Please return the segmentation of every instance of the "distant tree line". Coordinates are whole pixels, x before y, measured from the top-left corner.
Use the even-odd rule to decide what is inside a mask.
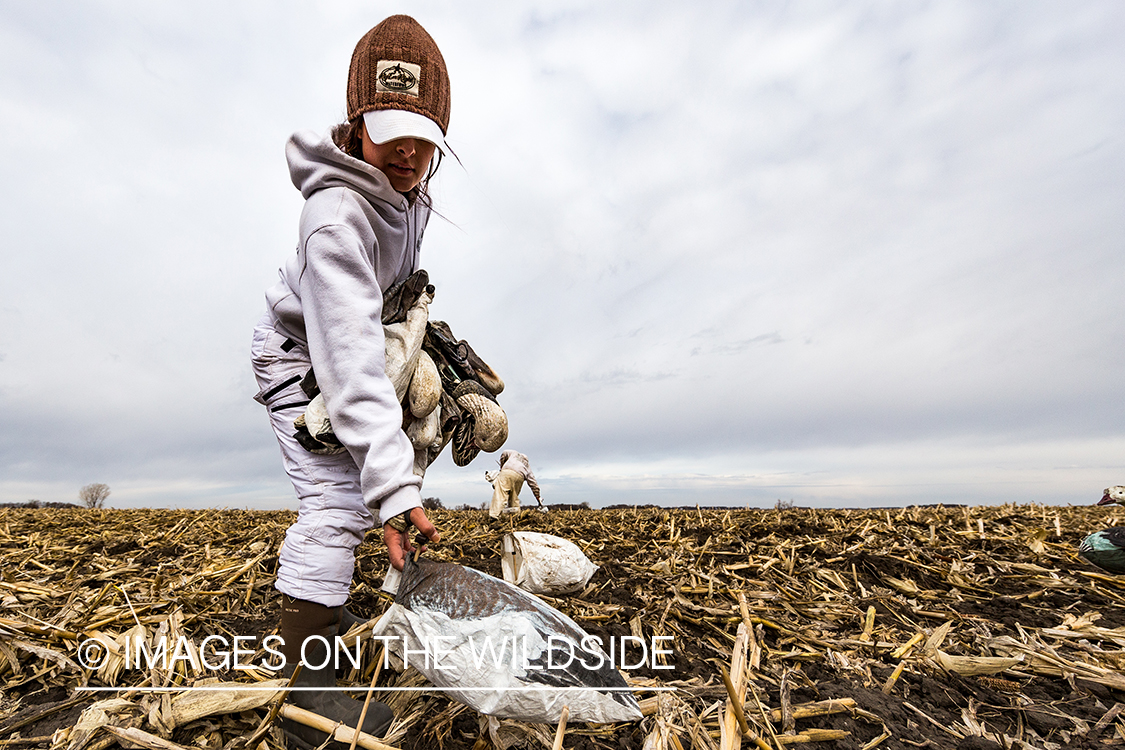
[[[90,483],[79,489],[78,498],[83,506],[87,508],[102,508],[111,491],[108,485],[103,483]],[[46,502],[36,499],[30,499],[22,503],[2,503],[0,507],[29,509],[46,508],[61,508],[80,507],[72,503],[50,501]]]
[[[583,502],[578,504],[548,504],[548,507],[558,510],[587,510],[591,509],[589,502]],[[422,506],[426,511],[444,509],[445,507],[440,499],[435,497],[430,497],[422,499]],[[488,510],[490,505],[490,501],[485,501],[476,506],[467,503],[463,503],[453,507],[452,510],[459,511]],[[634,507],[632,506],[619,506],[622,507]]]
[[[69,503],[53,501],[41,501],[37,499],[31,499],[24,502],[8,503],[0,504],[0,507],[7,508],[28,509],[51,508],[72,508],[81,507],[73,503]]]

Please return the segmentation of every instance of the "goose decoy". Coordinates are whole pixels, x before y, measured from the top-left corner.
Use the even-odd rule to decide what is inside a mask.
[[[1104,489],[1103,497],[1096,505],[1103,505],[1114,504],[1125,505],[1125,486],[1120,485],[1111,487]]]
[[[535,722],[559,723],[565,705],[571,722],[606,723],[641,720],[642,713],[625,678],[616,668],[612,642],[607,656],[599,639],[593,638],[568,617],[521,588],[468,567],[407,557],[394,602],[375,625],[373,632],[399,660],[411,659],[410,663],[452,698],[486,715]]]
[[[1112,527],[1094,533],[1085,538],[1079,547],[1079,554],[1090,563],[1111,573],[1118,574],[1125,574],[1125,527]]]
[[[1079,555],[1094,565],[1114,574],[1125,574],[1125,527],[1112,527],[1093,533],[1084,539],[1079,547]],[[1106,488],[1097,504],[1099,506],[1114,504],[1125,505],[1125,486],[1119,485]]]

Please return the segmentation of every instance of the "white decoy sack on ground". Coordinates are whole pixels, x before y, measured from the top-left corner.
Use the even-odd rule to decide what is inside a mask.
[[[517,531],[505,535],[502,544],[502,569],[504,580],[534,594],[558,595],[578,591],[584,588],[598,568],[575,543],[557,536],[536,532]]]

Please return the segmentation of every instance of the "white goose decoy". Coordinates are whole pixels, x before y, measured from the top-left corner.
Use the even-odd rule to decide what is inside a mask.
[[[1104,491],[1103,496],[1097,505],[1103,505],[1114,504],[1125,505],[1125,485],[1120,485],[1107,488]]]
[[[387,639],[387,649],[400,660],[409,651],[411,661],[432,683],[448,691],[447,695],[487,715],[536,722],[559,722],[563,707],[568,705],[571,722],[605,723],[641,720],[642,714],[626,680],[605,652],[575,621],[518,587],[468,567],[407,557],[394,603],[374,626],[374,636]]]

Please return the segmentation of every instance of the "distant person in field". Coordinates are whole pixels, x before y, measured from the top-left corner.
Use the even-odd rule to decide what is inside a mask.
[[[347,119],[324,138],[306,130],[293,135],[285,146],[291,179],[304,198],[296,252],[280,270],[281,280],[265,292],[268,309],[254,331],[252,353],[254,371],[261,390],[255,398],[267,408],[287,472],[300,502],[297,521],[288,529],[279,557],[276,587],[283,595],[279,633],[289,669],[302,658],[301,647],[343,633],[355,620],[345,608],[353,575],[355,550],[378,519],[393,567],[402,569],[406,553],[413,551],[405,518],[433,543],[441,537],[422,509],[421,478],[413,472],[415,452],[402,427],[403,413],[384,366],[385,335],[381,320],[384,293],[419,269],[419,251],[431,206],[426,186],[448,148],[444,139],[450,116],[450,85],[443,57],[433,39],[414,19],[399,14],[385,19],[360,39],[351,59],[346,96]],[[329,719],[355,728],[363,703],[328,689],[336,686],[335,668],[309,669],[320,660],[309,655],[290,700]],[[296,440],[294,423],[309,403],[310,373],[324,398],[339,446],[326,453]],[[393,717],[388,707],[375,701],[368,709],[362,730],[382,736]],[[300,738],[315,748],[327,734]]]
[[[518,513],[520,509],[519,493],[525,481],[531,489],[540,507],[543,507],[540,490],[527,456],[516,451],[508,450],[503,452],[499,458],[499,471],[495,473],[486,473],[486,477],[492,482],[494,490],[489,511],[490,518],[497,519],[504,513]]]

